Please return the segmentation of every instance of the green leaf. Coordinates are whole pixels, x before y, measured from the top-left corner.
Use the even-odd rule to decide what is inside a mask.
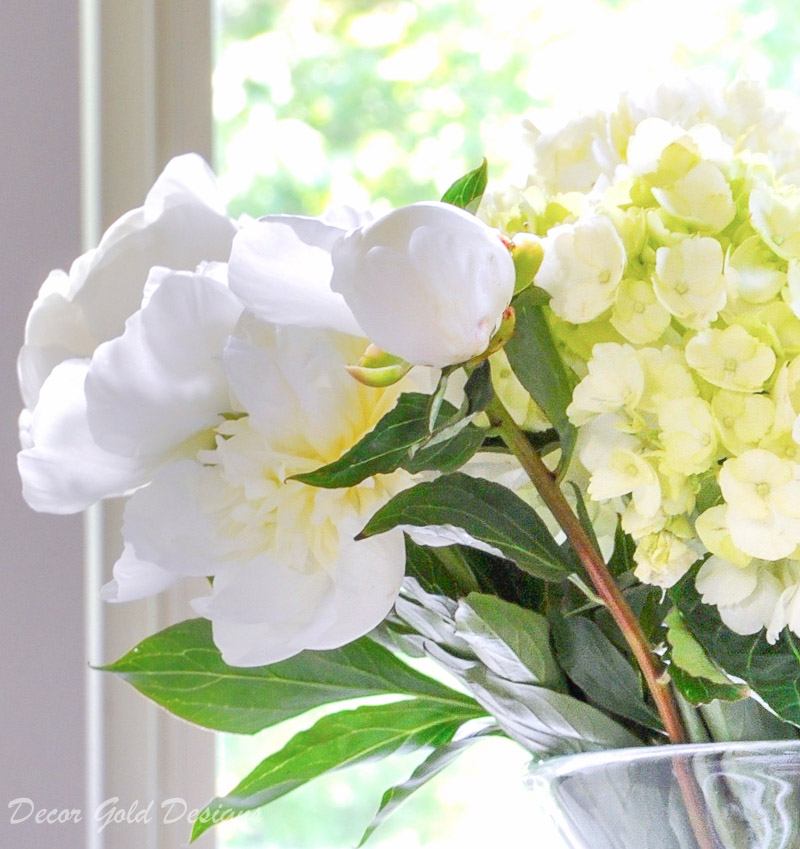
[[[522,385],[545,413],[559,434],[562,449],[561,470],[568,468],[576,437],[576,429],[568,420],[566,410],[571,401],[574,384],[572,376],[564,364],[553,340],[543,309],[537,302],[537,296],[533,289],[528,288],[515,298],[513,305],[516,311],[515,333],[504,348],[512,369]]]
[[[485,410],[491,402],[494,396],[494,390],[491,378],[491,367],[488,360],[485,361],[475,368],[469,376],[464,387],[465,399],[465,411],[468,416]]]
[[[420,393],[407,393],[400,396],[395,407],[381,419],[374,429],[337,460],[312,472],[296,475],[293,479],[318,487],[333,488],[354,486],[372,475],[390,473],[402,467],[413,473],[425,470],[454,471],[466,462],[482,444],[484,431],[468,423],[449,439],[411,453],[415,447],[423,444],[429,437],[427,416],[430,397]],[[443,402],[440,415],[446,419],[458,413],[450,403]]]
[[[373,536],[399,526],[435,529],[438,534],[452,538],[457,543],[490,546],[493,553],[514,561],[518,567],[539,578],[552,581],[564,580],[568,572],[564,556],[542,520],[530,506],[510,490],[499,484],[455,472],[401,491],[373,516],[358,538]],[[456,529],[462,529],[468,537],[458,533]]]
[[[267,757],[227,795],[213,799],[201,812],[192,830],[192,840],[196,839],[211,826],[267,804],[315,778],[335,770],[405,751],[411,751],[428,746],[438,746],[449,743],[463,722],[486,715],[474,704],[446,705],[421,699],[413,699],[388,704],[364,706],[322,717],[311,728],[297,734],[279,751]]]
[[[363,835],[357,849],[363,846],[369,839],[377,828],[384,822],[417,790],[439,774],[461,755],[466,749],[479,740],[489,735],[501,733],[495,725],[476,733],[449,742],[436,748],[412,773],[406,781],[387,790],[382,797],[378,810]]]
[[[538,684],[552,689],[565,690],[565,682],[551,650],[549,623],[543,615],[487,594],[471,593],[459,605],[455,613],[456,632],[467,643],[478,658],[492,671],[508,680]]]
[[[666,636],[669,646],[670,675],[676,686],[685,697],[694,704],[707,704],[715,700],[724,700],[733,701],[746,697],[748,693],[747,688],[733,683],[708,656],[703,648],[690,632],[678,610],[674,607],[666,618],[667,632]]]
[[[396,634],[398,644],[417,652],[421,649],[456,677],[495,720],[506,734],[530,751],[548,755],[565,754],[619,747],[641,745],[642,741],[595,707],[569,695],[535,684],[510,680],[486,667],[467,641],[468,634],[459,630],[456,619],[459,605],[450,599],[425,593],[412,578],[404,583],[404,591],[396,605],[396,615],[400,622],[409,625],[411,629]]]
[[[487,161],[485,157],[480,166],[457,180],[448,188],[442,197],[442,202],[448,203],[464,209],[474,214],[479,206],[488,181],[488,168]]]
[[[405,539],[406,561],[406,575],[416,579],[426,592],[454,599],[459,599],[481,588],[480,580],[463,554],[461,546],[433,547],[419,545],[406,535]]]
[[[550,756],[641,745],[642,741],[595,707],[570,695],[532,684],[509,681],[497,675],[480,663],[467,664],[450,655],[451,666],[446,663],[447,651],[437,646],[431,646],[429,654],[446,665],[469,689],[477,700],[494,718],[506,734],[532,752]]]
[[[794,635],[786,628],[774,645],[768,644],[764,629],[755,635],[740,635],[733,632],[723,623],[716,608],[703,603],[694,586],[694,569],[670,590],[670,596],[680,611],[688,628],[708,654],[727,674],[743,680],[780,718],[800,726],[800,648]]]
[[[633,572],[636,566],[633,556],[636,545],[632,538],[624,532],[619,522],[615,532],[614,549],[608,565],[610,570],[616,578],[628,572]]]
[[[102,668],[117,674],[146,696],[174,714],[200,726],[228,732],[250,734],[324,704],[359,697],[389,694],[421,696],[448,704],[462,704],[469,699],[407,666],[389,651],[366,637],[339,648],[325,651],[306,651],[290,659],[264,667],[240,668],[226,665],[212,639],[210,621],[195,618],[170,627],[146,639],[119,660]]]
[[[796,729],[777,717],[752,698],[743,698],[736,701],[717,700],[700,708],[706,726],[711,730],[713,739],[717,741],[752,741],[796,739],[800,734]]]
[[[518,604],[530,609],[536,609],[540,606],[544,593],[545,583],[518,569],[513,562],[476,549],[458,545],[437,547],[419,545],[406,535],[406,575],[417,580],[425,591],[454,599],[461,599],[473,592],[487,593]]]
[[[663,730],[657,715],[645,704],[639,676],[631,665],[608,639],[593,621],[584,616],[554,616],[552,620],[553,634],[558,661],[572,682],[583,691],[589,701],[603,709],[635,722],[649,729],[659,731]]]
[[[680,693],[691,703],[695,705],[707,705],[716,701],[736,701],[747,697],[748,693],[747,687],[730,684],[720,684],[704,678],[693,676],[678,666],[671,666],[669,671],[671,680]]]

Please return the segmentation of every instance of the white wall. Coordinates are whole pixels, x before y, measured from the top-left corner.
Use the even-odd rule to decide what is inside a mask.
[[[83,825],[9,825],[9,800],[29,796],[40,807],[79,808],[83,807],[83,682],[84,670],[81,517],[59,518],[32,514],[20,497],[14,457],[17,448],[16,419],[20,405],[15,378],[15,359],[22,337],[25,316],[46,273],[53,267],[67,267],[80,248],[78,0],[2,0],[0,11],[0,358],[0,661],[0,845],[21,849],[77,849],[84,846]]]

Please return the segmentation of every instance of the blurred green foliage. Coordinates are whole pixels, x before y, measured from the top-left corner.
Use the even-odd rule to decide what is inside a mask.
[[[789,89],[800,85],[800,66],[796,60],[800,10],[797,0],[638,0],[541,0],[523,5],[507,0],[218,0],[218,57],[215,79],[218,170],[233,213],[300,212],[316,215],[330,202],[386,207],[437,197],[450,182],[472,167],[488,152],[496,174],[507,153],[501,140],[514,134],[508,123],[536,107],[591,108],[600,96],[679,67],[716,66],[728,78],[742,70]]]

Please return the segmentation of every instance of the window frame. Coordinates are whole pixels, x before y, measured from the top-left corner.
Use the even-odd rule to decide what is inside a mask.
[[[213,135],[211,85],[212,63],[212,0],[79,0],[80,24],[82,238],[85,250],[95,246],[106,227],[126,210],[139,206],[159,173],[171,156],[192,150],[211,161]],[[123,605],[106,605],[98,595],[121,548],[121,515],[123,500],[96,505],[87,512],[84,521],[86,655],[90,665],[86,674],[86,811],[86,849],[162,849],[187,844],[191,825],[177,802],[170,818],[161,803],[170,798],[184,799],[189,811],[200,807],[215,793],[215,735],[168,715],[122,681],[92,668],[117,658],[146,636],[191,615],[187,600],[197,595],[198,585],[189,583],[154,598]],[[95,813],[117,796],[119,808],[142,810],[152,803],[151,814],[135,824],[123,823],[100,830]],[[210,847],[216,843],[212,829],[196,845]]]

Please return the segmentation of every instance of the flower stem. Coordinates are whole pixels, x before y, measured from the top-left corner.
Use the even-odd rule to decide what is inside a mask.
[[[492,424],[497,427],[508,448],[514,453],[544,502],[564,532],[592,582],[597,593],[611,614],[628,644],[640,668],[671,743],[685,743],[688,738],[680,712],[670,690],[668,676],[660,660],[654,652],[636,616],[616,583],[600,553],[566,499],[557,481],[496,395],[486,411]]]

